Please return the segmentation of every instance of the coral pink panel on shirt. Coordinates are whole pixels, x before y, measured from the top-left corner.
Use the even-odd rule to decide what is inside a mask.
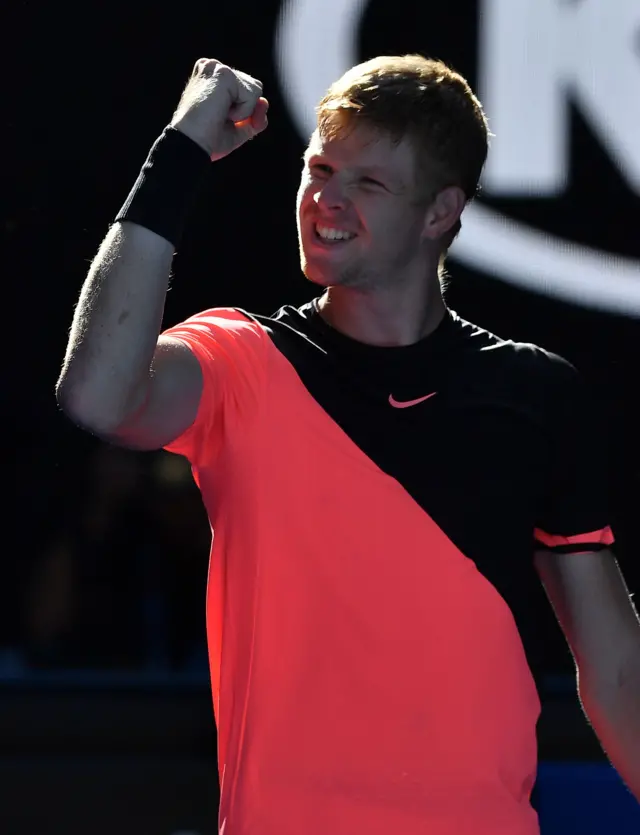
[[[225,835],[354,835],[426,835],[536,835],[539,825],[528,801],[536,770],[535,726],[540,705],[512,615],[505,601],[396,480],[381,472],[309,395],[289,362],[249,322],[251,347],[237,352],[231,365],[220,358],[217,373],[205,372],[205,391],[196,424],[172,447],[192,459],[214,531],[207,609],[211,670],[218,726],[222,792],[220,816]],[[205,336],[180,333],[202,362],[210,363],[223,336]],[[229,395],[231,374],[240,376],[241,384]]]

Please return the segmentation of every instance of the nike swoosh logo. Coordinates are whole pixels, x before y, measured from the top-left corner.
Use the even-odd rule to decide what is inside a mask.
[[[438,392],[434,392],[427,395],[413,400],[407,401],[397,401],[391,394],[389,397],[389,402],[392,407],[401,409],[411,407],[423,402],[434,396]]]

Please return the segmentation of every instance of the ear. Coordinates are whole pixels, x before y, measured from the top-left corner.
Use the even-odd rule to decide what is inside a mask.
[[[429,240],[438,240],[447,234],[458,222],[466,204],[466,197],[462,189],[457,186],[450,186],[440,191],[429,206],[426,212],[423,230],[423,237]]]

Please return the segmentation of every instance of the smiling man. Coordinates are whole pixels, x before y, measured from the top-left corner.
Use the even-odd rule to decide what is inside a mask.
[[[487,152],[488,129],[482,107],[464,79],[443,64],[418,56],[380,57],[352,69],[330,89],[318,108],[318,125],[305,154],[297,211],[302,271],[319,290],[313,302],[263,318],[237,309],[211,308],[159,335],[169,270],[192,193],[210,166],[265,128],[267,106],[259,82],[214,60],[198,61],[170,126],[158,140],[89,273],[76,311],[58,391],[60,405],[77,423],[117,444],[143,449],[166,448],[189,458],[214,530],[207,604],[208,635],[221,775],[220,831],[228,835],[338,835],[398,833],[405,835],[536,835],[539,823],[529,800],[536,773],[537,671],[542,655],[531,592],[541,578],[575,655],[583,704],[606,750],[634,792],[640,796],[640,626],[614,558],[595,409],[571,365],[535,346],[501,339],[462,319],[446,306],[441,289],[444,258],[477,187]]]

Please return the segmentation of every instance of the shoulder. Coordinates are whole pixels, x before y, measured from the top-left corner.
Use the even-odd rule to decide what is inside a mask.
[[[204,310],[194,314],[183,321],[163,331],[161,335],[161,342],[169,343],[173,341],[186,346],[197,358],[203,371],[210,371],[217,376],[225,369],[234,373],[236,379],[243,368],[248,375],[247,369],[252,369],[251,376],[266,366],[270,342],[267,332],[261,323],[249,313],[237,308],[218,307]]]
[[[207,330],[221,330],[239,333],[261,330],[262,326],[252,314],[237,308],[218,307],[204,310],[196,313],[179,323],[167,329],[166,333],[180,329]]]
[[[299,332],[306,333],[313,330],[318,318],[315,300],[297,307],[290,305],[285,305],[281,307],[272,315],[268,317],[258,317],[259,320],[264,322],[267,327],[279,326],[285,326]]]
[[[461,319],[460,326],[467,337],[459,371],[464,390],[475,399],[497,403],[526,415],[537,423],[556,423],[563,415],[574,416],[593,403],[593,398],[583,377],[567,359],[534,343],[504,338]]]
[[[506,375],[507,379],[520,378],[526,379],[532,384],[553,387],[571,386],[580,378],[575,367],[565,358],[534,343],[519,341],[499,336],[454,314],[458,326],[468,349],[465,353],[466,357],[479,368],[485,367],[493,373],[501,373]]]
[[[197,344],[210,345],[216,344],[231,347],[236,345],[240,347],[244,345],[253,346],[266,342],[267,333],[263,324],[252,314],[238,308],[217,307],[204,310],[194,314],[183,321],[164,330],[161,336],[182,340],[193,346]]]
[[[220,330],[239,336],[245,336],[256,335],[262,337],[269,335],[278,325],[304,332],[312,329],[312,322],[316,317],[312,302],[297,308],[289,305],[283,306],[272,315],[257,314],[237,307],[218,307],[205,310],[194,314],[182,322],[170,328],[167,332],[183,328],[206,331],[216,331]]]

